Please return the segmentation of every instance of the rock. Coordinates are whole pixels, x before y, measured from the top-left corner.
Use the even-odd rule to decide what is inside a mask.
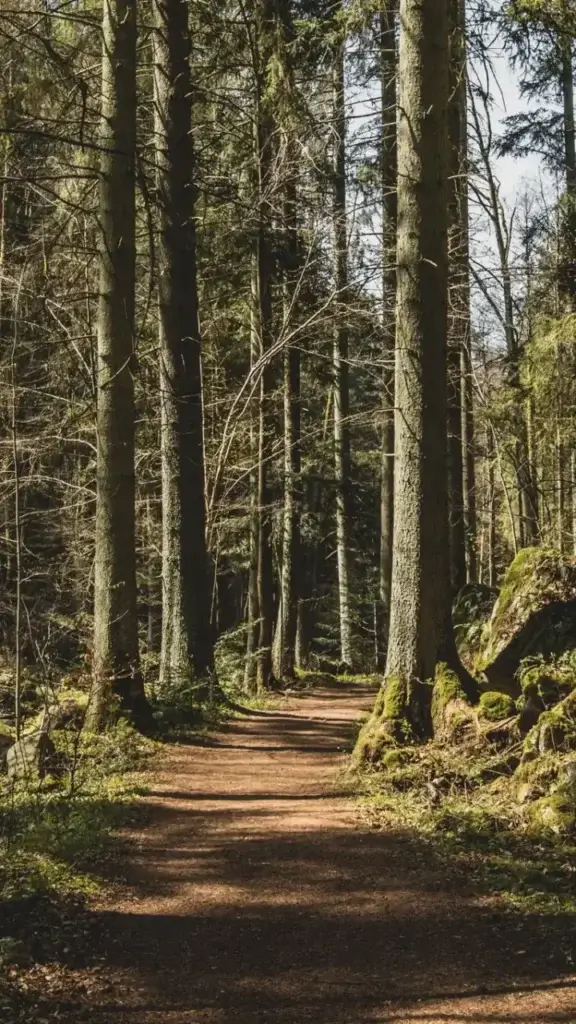
[[[45,710],[40,727],[41,731],[50,732],[61,730],[66,730],[79,731],[83,728],[86,715],[86,707],[74,700],[70,699],[66,699],[59,703],[51,706]]]
[[[25,737],[10,747],[6,755],[6,766],[9,777],[14,781],[23,781],[36,778],[43,779],[54,767],[56,763],[56,747],[46,732],[38,731]]]
[[[574,833],[576,825],[576,816],[574,803],[566,794],[559,792],[536,801],[530,808],[530,818],[534,824],[543,826],[560,835],[570,835]]]
[[[566,557],[551,549],[527,548],[519,553],[507,572],[498,598],[487,626],[477,664],[478,669],[484,673],[492,689],[519,696],[521,689],[516,673],[525,658],[537,655],[549,660],[555,655],[576,648],[576,558]]]
[[[472,583],[464,585],[453,602],[452,615],[456,645],[461,659],[468,669],[473,670],[476,657],[481,646],[483,634],[486,624],[489,620],[498,595],[498,591],[482,584]]]
[[[568,752],[576,749],[576,690],[552,710],[542,713],[537,723],[527,736],[524,742],[525,754],[534,756],[534,754],[541,755],[551,752]]]
[[[544,705],[541,699],[536,696],[529,695],[524,699],[518,722],[520,731],[522,735],[527,735],[537,723],[545,709]]]
[[[533,802],[539,799],[544,795],[541,788],[531,783],[523,783],[518,789],[516,798],[518,803],[522,805]]]

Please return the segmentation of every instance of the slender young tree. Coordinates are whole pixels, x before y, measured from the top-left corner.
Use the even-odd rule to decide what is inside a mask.
[[[302,572],[301,561],[300,524],[302,505],[301,480],[301,414],[300,388],[301,368],[299,341],[290,336],[297,312],[297,299],[299,254],[297,204],[298,200],[298,157],[295,142],[295,89],[292,59],[294,40],[291,0],[277,0],[278,82],[276,87],[280,152],[279,166],[282,185],[282,218],[283,240],[282,250],[284,330],[285,340],[283,358],[284,450],[284,506],[282,528],[282,560],[277,634],[274,641],[274,673],[276,678],[294,678],[298,619],[298,604],[301,592]]]
[[[154,0],[154,79],[158,201],[160,226],[157,251],[159,307],[163,545],[162,556],[163,609],[160,684],[182,686],[194,675],[201,682],[213,668],[212,632],[210,623],[205,522],[205,487],[202,400],[201,345],[198,309],[194,177],[195,173],[192,128],[192,88],[190,66],[191,47],[188,6],[185,0]]]
[[[93,688],[90,713],[92,726],[102,725],[112,697],[117,697],[123,710],[130,712],[137,725],[146,725],[149,716],[139,666],[135,562],[134,353],[135,303],[135,153],[136,131],[136,0],[103,0],[102,93],[100,191],[100,290],[98,320],[97,412],[97,479],[94,590]]]
[[[342,666],[351,669],[354,662],[352,634],[351,583],[350,575],[351,563],[349,510],[350,500],[350,453],[349,339],[347,302],[349,295],[348,262],[346,165],[345,43],[340,25],[337,21],[333,65],[333,202],[334,272],[339,308],[333,339],[333,397],[336,506],[336,532],[340,642],[340,659]],[[342,0],[334,4],[336,19],[343,12]]]
[[[449,260],[448,323],[448,465],[450,532],[450,573],[453,592],[458,591],[467,580],[466,551],[467,547],[464,487],[464,464],[467,454],[464,449],[465,414],[462,370],[466,368],[466,354],[470,344],[469,265],[467,183],[467,139],[466,122],[467,114],[465,13],[463,0],[449,0],[449,95],[448,118],[449,142],[449,225],[448,234]]]
[[[272,343],[273,319],[272,287],[274,276],[274,265],[272,231],[273,219],[275,129],[269,87],[275,23],[273,0],[258,0],[254,18],[255,135],[256,220],[253,283],[253,307],[260,357],[266,357]],[[257,486],[258,537],[257,560],[257,592],[259,621],[256,684],[258,691],[269,689],[273,685],[272,654],[274,605],[272,535],[272,499],[270,481],[270,456],[274,433],[274,422],[272,402],[272,364],[266,359],[260,378],[258,417],[258,463]]]

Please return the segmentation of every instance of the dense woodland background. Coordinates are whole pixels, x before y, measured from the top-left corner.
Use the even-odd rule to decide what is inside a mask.
[[[385,668],[391,599],[392,550],[399,563],[406,551],[393,537],[394,419],[414,403],[394,390],[395,330],[435,322],[439,348],[419,422],[433,451],[447,445],[451,595],[469,581],[495,586],[519,549],[540,544],[572,555],[576,544],[576,460],[574,444],[574,334],[576,291],[576,166],[573,75],[574,13],[570,2],[450,0],[444,44],[426,14],[418,53],[434,46],[438,81],[447,85],[430,119],[436,152],[424,158],[420,186],[426,229],[448,239],[448,306],[432,273],[416,295],[395,280],[410,247],[409,196],[397,226],[397,161],[410,165],[401,120],[407,96],[426,133],[428,98],[406,49],[398,87],[398,13],[395,0],[207,0],[185,3],[175,0],[2,0],[0,5],[1,199],[0,226],[0,631],[2,715],[19,721],[30,677],[51,688],[64,675],[94,678],[91,715],[102,723],[112,692],[146,726],[149,696],[183,694],[196,703],[222,683],[249,694],[286,684],[298,670],[373,672]],[[519,187],[514,205],[502,198],[498,178],[500,155],[540,154],[546,175]],[[531,110],[501,121],[499,83],[491,62],[504,52]],[[417,496],[402,468],[395,498],[426,512],[435,495]],[[447,372],[447,410],[435,404],[433,376]]]

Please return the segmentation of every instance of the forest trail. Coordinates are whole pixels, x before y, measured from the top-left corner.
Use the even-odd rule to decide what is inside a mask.
[[[205,744],[167,748],[165,767],[146,798],[147,820],[125,865],[129,881],[113,904],[97,909],[108,937],[101,951],[103,962],[65,1009],[61,1019],[109,1024],[381,1024],[389,1021],[418,1024],[575,1022],[576,982],[568,961],[573,944],[560,917],[517,916],[454,888],[438,868],[430,868],[426,845],[419,840],[359,829],[354,802],[338,784],[358,713],[370,705],[374,693],[352,686],[319,690],[287,702],[281,709],[234,721]]]

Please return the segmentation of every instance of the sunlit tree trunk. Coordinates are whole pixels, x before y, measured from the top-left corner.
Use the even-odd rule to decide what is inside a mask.
[[[333,77],[333,220],[335,279],[339,305],[333,343],[334,438],[336,502],[336,532],[340,642],[340,661],[343,668],[352,669],[354,661],[352,637],[350,523],[349,515],[350,493],[349,371],[348,352],[349,345],[348,317],[348,250],[347,227],[345,67],[345,44],[339,39],[334,52]],[[336,5],[337,13],[343,8],[340,0]]]
[[[298,606],[302,583],[300,524],[302,508],[301,479],[301,437],[300,381],[301,373],[299,339],[291,337],[298,311],[297,291],[299,257],[297,204],[298,200],[298,158],[294,140],[294,128],[290,117],[294,102],[294,79],[292,65],[294,33],[290,0],[277,0],[278,26],[278,54],[279,80],[277,88],[280,111],[278,115],[280,150],[279,171],[282,195],[281,200],[283,243],[281,256],[283,275],[283,331],[285,340],[283,356],[284,454],[284,507],[282,521],[282,559],[277,633],[274,642],[274,676],[289,679],[294,677],[298,620]]]
[[[449,660],[458,668],[452,632],[448,540],[447,447],[447,306],[448,284],[448,0],[400,0],[398,168],[398,278],[396,368],[396,440],[394,554],[390,632],[386,668],[386,700],[378,700],[371,721],[360,738],[359,745],[380,743],[385,735],[400,739],[408,725],[416,736],[424,737],[432,731],[426,689],[420,681],[433,679],[439,660]]]
[[[129,712],[138,726],[146,725],[150,717],[139,668],[135,554],[135,422],[134,397],[135,259],[136,31],[136,0],[104,0],[103,14],[102,98],[100,188],[100,288],[98,326],[97,413],[97,485],[95,534],[93,684],[90,717],[92,726],[102,726],[113,697],[119,700],[121,708]]]
[[[448,461],[450,536],[450,571],[452,590],[457,591],[466,581],[470,564],[473,570],[475,537],[471,537],[469,519],[473,517],[473,460],[468,459],[468,448],[472,444],[473,418],[468,407],[471,395],[466,379],[470,372],[470,305],[468,207],[467,100],[467,63],[465,29],[465,10],[463,0],[449,0],[450,57],[449,104],[448,112],[450,172],[449,181],[449,234],[448,381]]]

